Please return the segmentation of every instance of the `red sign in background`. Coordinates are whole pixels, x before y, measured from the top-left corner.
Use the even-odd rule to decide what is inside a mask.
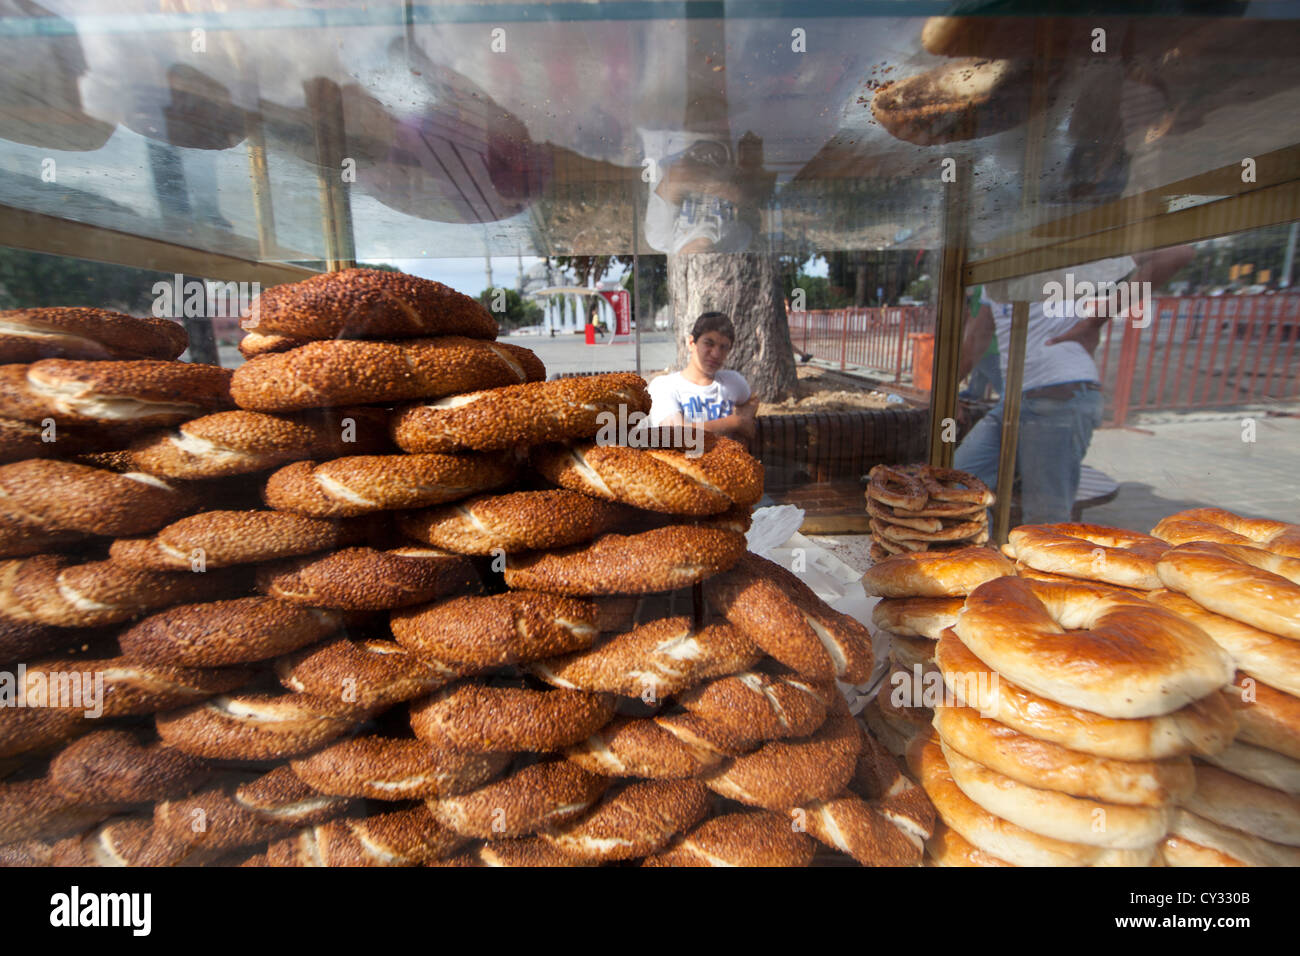
[[[615,323],[614,336],[631,335],[630,322],[630,293],[626,290],[615,290],[613,291],[601,291],[600,293],[612,307],[615,313]]]

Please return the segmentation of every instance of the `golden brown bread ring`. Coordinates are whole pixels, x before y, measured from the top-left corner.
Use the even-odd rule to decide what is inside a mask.
[[[539,691],[522,688],[485,686],[471,682],[461,682],[411,705],[411,727],[418,738],[439,749],[457,753],[514,752],[520,751],[545,752],[560,750],[587,738],[614,717],[615,699],[609,695],[562,689]]]
[[[609,530],[628,516],[626,510],[616,505],[568,490],[543,490],[477,496],[449,505],[401,515],[398,520],[399,529],[410,538],[463,554],[487,555],[498,551],[511,552],[551,549],[586,541]]]
[[[746,551],[746,540],[743,534],[714,528],[674,525],[629,535],[609,533],[591,543],[548,552],[531,552],[506,556],[505,581],[510,588],[549,591],[570,595],[639,594],[666,591],[690,585],[730,569]]]
[[[955,831],[941,822],[936,825],[934,834],[926,846],[929,865],[941,867],[1009,867],[1013,865],[980,850]]]
[[[1232,658],[1200,629],[1172,612],[1108,588],[1045,583],[1007,576],[982,585],[970,595],[953,630],[975,655],[1006,679],[1041,697],[1113,718],[1129,719],[1162,716],[1213,693],[1233,678]]]
[[[897,544],[906,550],[916,550],[913,546],[919,543],[938,542],[946,546],[950,543],[961,543],[984,544],[988,539],[987,522],[974,520],[952,523],[934,531],[919,530],[907,526],[891,524],[885,521],[871,520],[868,525],[874,536]]]
[[[1222,752],[1202,758],[1204,762],[1252,782],[1295,796],[1300,794],[1300,762],[1282,754],[1237,740]]]
[[[5,366],[0,381],[0,397],[8,417],[37,422],[49,417],[61,424],[167,426],[233,406],[229,390],[232,371],[211,365],[155,360],[107,361],[78,361],[62,359],[46,359],[27,366]]]
[[[1183,809],[1178,809],[1174,815],[1169,835],[1161,846],[1161,853],[1166,866],[1248,866],[1291,867],[1300,866],[1300,848],[1287,846],[1216,823]]]
[[[870,633],[860,622],[829,607],[799,578],[778,564],[746,551],[730,572],[708,581],[705,590],[711,605],[766,652],[797,673],[816,681],[838,679],[854,685],[868,680],[874,667]]]
[[[713,751],[703,751],[692,748],[648,718],[619,717],[585,740],[568,749],[566,757],[590,772],[606,776],[625,777],[645,777],[655,779],[677,779],[695,777],[722,762],[723,755]]]
[[[4,512],[0,505],[0,558],[16,558],[66,550],[85,541],[90,535],[75,531],[63,531],[45,528],[40,521]]]
[[[171,320],[149,316],[137,317],[114,311],[85,307],[47,307],[0,311],[0,364],[19,363],[54,357],[90,360],[123,359],[174,360],[185,350],[189,342],[183,326]]]
[[[62,627],[99,627],[119,623],[182,601],[200,601],[243,590],[242,574],[218,571],[205,574],[136,570],[112,560],[73,564],[59,555],[41,555],[30,558],[0,562],[0,611],[10,619]]]
[[[457,456],[428,455],[354,456],[321,463],[302,461],[283,467],[269,476],[264,491],[264,501],[272,508],[320,517],[348,517],[388,510],[420,508],[455,500],[505,484],[514,477],[514,464],[506,457],[485,455]]]
[[[589,650],[529,664],[529,670],[556,687],[642,698],[651,702],[676,694],[708,679],[742,671],[756,663],[761,655],[759,649],[739,630],[726,623],[708,625],[696,631],[688,617],[675,617],[651,621]]]
[[[214,667],[265,660],[312,644],[339,629],[345,620],[341,613],[325,609],[304,608],[268,597],[250,597],[200,604],[184,605],[150,616],[122,633],[119,642],[124,654],[135,661],[197,667]]]
[[[703,778],[706,785],[720,795],[749,805],[777,811],[787,811],[814,801],[828,799],[842,791],[854,774],[857,758],[862,746],[858,730],[852,718],[836,717],[827,720],[820,731],[810,737],[789,741],[772,741],[750,754],[739,757],[711,772]]]
[[[915,517],[905,509],[888,507],[868,495],[866,503],[867,514],[881,525],[889,525],[931,533],[943,530],[945,526],[944,521],[937,517],[923,516]]]
[[[724,814],[705,821],[686,834],[682,840],[663,852],[646,858],[644,866],[804,867],[810,865],[815,854],[815,844],[806,834],[793,830],[790,818],[784,814],[766,811],[751,811]]]
[[[1255,547],[1291,558],[1300,558],[1300,525],[1265,519],[1246,518],[1220,508],[1196,508],[1170,515],[1161,520],[1152,531],[1153,536],[1173,545],[1195,542],[1207,542]]]
[[[1182,803],[1184,809],[1213,823],[1290,847],[1300,847],[1300,797],[1255,782],[1218,768],[1198,763],[1196,767],[1197,785],[1194,792]]]
[[[1109,588],[1128,596],[1146,600],[1153,591],[1119,586],[1092,579],[1083,579],[1067,575],[1041,571],[1026,565],[1022,562],[1016,560],[1015,565],[1016,576],[1030,580],[1060,584],[1071,584],[1084,583],[1097,588]],[[1009,546],[1003,545],[1003,551],[1009,550]]]
[[[494,339],[498,330],[496,321],[479,302],[440,283],[404,273],[355,267],[320,274],[302,281],[278,285],[264,291],[253,302],[241,326],[247,330],[307,339],[386,339],[444,335],[462,335],[473,338]]]
[[[825,845],[849,856],[864,866],[918,866],[921,862],[924,844],[920,838],[898,827],[873,806],[854,794],[844,793],[830,799],[812,802],[793,811],[808,833]]]
[[[345,638],[308,647],[276,661],[276,672],[283,686],[290,691],[324,697],[333,697],[366,710],[380,710],[400,702],[424,695],[462,676],[462,672],[437,662],[420,658],[395,643],[381,640],[352,641]]]
[[[763,473],[761,464],[733,439],[706,434],[701,454],[678,448],[638,448],[589,442],[534,448],[530,458],[534,467],[552,482],[575,491],[652,511],[690,515],[716,515],[734,507],[751,508],[763,494]]]
[[[898,554],[877,563],[867,571],[862,580],[867,595],[894,598],[921,597],[951,597],[969,594],[983,583],[1005,575],[1014,575],[1014,567],[1010,561],[992,549],[984,547],[969,547],[951,551]]]
[[[201,704],[157,716],[156,722],[159,735],[165,743],[194,756],[226,760],[277,760],[299,755],[324,745],[359,726],[367,715],[359,708],[330,699],[301,694],[246,694],[237,696],[219,696]]]
[[[885,465],[876,465],[868,472],[869,482],[867,493],[869,498],[894,508],[906,511],[918,511],[924,508],[928,500],[928,492],[924,483],[919,476],[906,469]]]
[[[328,823],[300,831],[292,836],[270,844],[266,854],[267,866],[327,867],[412,866],[428,865],[452,854],[466,842],[464,838],[438,823],[425,805],[359,818],[336,819]]]
[[[495,595],[459,597],[424,608],[395,611],[390,618],[392,632],[398,643],[421,657],[474,671],[547,658],[590,648],[601,632],[600,610],[596,602],[534,591],[518,590]]]
[[[1300,558],[1290,558],[1254,547],[1205,543],[1177,545],[1162,557],[1157,568],[1160,579],[1168,589],[1183,593],[1208,610],[1286,638],[1300,641]]]
[[[545,366],[530,350],[507,344],[457,337],[442,337],[393,342],[339,340],[312,342],[286,352],[262,355],[248,361],[235,372],[229,386],[238,407],[261,412],[288,412],[343,405],[387,404],[544,380]]]
[[[675,835],[692,827],[708,815],[710,804],[709,791],[695,780],[652,780],[630,784],[613,795],[607,795],[592,811],[576,821],[541,835],[543,839],[565,853],[595,861],[627,860],[648,855],[662,849]]]
[[[422,741],[365,736],[335,743],[309,756],[290,761],[290,767],[297,776],[315,790],[328,794],[388,801],[429,798],[464,793],[479,787],[498,775],[510,761],[511,755],[503,752],[453,753]]]
[[[58,648],[60,644],[74,640],[79,636],[57,628],[32,622],[19,620],[0,614],[0,664],[38,657]]]
[[[965,603],[962,597],[918,598],[889,598],[880,600],[874,607],[872,613],[873,624],[877,627],[903,637],[919,637],[937,641],[944,630],[952,626]]]
[[[120,446],[134,435],[136,429],[129,427],[107,428],[95,426],[80,429],[70,426],[53,426],[49,427],[10,418],[0,418],[0,464],[36,458],[70,458],[77,455],[93,453]]]
[[[593,376],[516,384],[459,394],[438,401],[416,403],[397,408],[390,422],[391,437],[399,447],[410,453],[451,452],[467,449],[485,451],[591,437],[601,431],[603,422],[636,413],[648,414],[651,403],[643,378],[634,373],[613,373]]]
[[[260,355],[288,351],[308,344],[313,340],[273,334],[266,334],[250,331],[245,334],[237,344],[240,353],[247,359],[251,359]]]
[[[514,840],[504,840],[481,844],[476,857],[482,865],[490,867],[579,867],[593,865],[592,861],[566,854],[540,836]]]
[[[17,782],[0,784],[0,844],[36,839],[47,840],[83,830],[124,809],[123,805],[92,803],[66,795],[55,789],[47,777]]]
[[[309,786],[286,765],[281,765],[256,779],[238,786],[233,793],[233,801],[239,808],[267,822],[282,826],[311,826],[361,809],[357,799],[322,793]]]
[[[1236,722],[1226,700],[1218,693],[1196,701],[1172,713],[1157,717],[1117,719],[1080,709],[1068,707],[1037,696],[995,673],[960,641],[950,629],[936,645],[935,660],[957,702],[980,710],[984,714],[1022,733],[1078,751],[1119,760],[1161,759],[1192,753],[1212,753],[1227,747],[1236,732]]]
[[[558,827],[584,814],[605,790],[609,782],[607,778],[589,773],[568,760],[554,760],[525,767],[500,780],[463,795],[431,799],[427,803],[435,818],[442,824],[466,837],[494,840],[528,836],[553,827]]]
[[[1142,590],[1150,590],[1160,587],[1160,579],[1156,572],[1156,563],[1169,548],[1163,541],[1148,535],[1091,524],[1065,523],[1064,524],[1021,526],[1010,531],[1007,555],[1039,571]]]
[[[133,734],[123,730],[103,729],[89,734],[65,748],[51,762],[47,776],[55,789],[69,797],[92,803],[149,803],[189,793],[210,774],[207,766],[199,760],[159,744],[142,746]]]
[[[172,861],[212,859],[217,852],[260,843],[283,836],[291,827],[290,818],[270,819],[235,798],[236,781],[227,781],[209,787],[187,797],[159,802],[154,806],[153,821],[152,851]]]
[[[1300,761],[1300,698],[1280,691],[1239,671],[1233,683],[1222,690],[1238,721],[1237,740],[1266,748]]]
[[[153,433],[133,441],[130,451],[135,468],[151,474],[178,479],[203,479],[255,473],[301,459],[325,459],[350,455],[380,454],[391,449],[387,436],[387,414],[381,409],[350,407],[279,416],[244,410],[219,412],[184,422],[173,430]]]
[[[462,556],[415,545],[383,551],[367,547],[357,547],[270,564],[257,569],[257,585],[259,590],[280,600],[301,605],[357,611],[390,609],[425,603],[441,596],[481,588],[478,574],[471,563]]]

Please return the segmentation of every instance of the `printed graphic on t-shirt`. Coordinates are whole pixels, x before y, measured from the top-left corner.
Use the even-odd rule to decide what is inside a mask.
[[[734,402],[729,399],[716,400],[692,395],[681,404],[683,418],[688,421],[704,420],[709,421],[717,420],[731,415],[734,411]]]

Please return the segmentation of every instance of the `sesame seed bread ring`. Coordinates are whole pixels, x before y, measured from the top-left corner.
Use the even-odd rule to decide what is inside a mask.
[[[616,373],[551,381],[535,381],[455,395],[437,401],[415,403],[398,408],[390,421],[391,437],[401,449],[414,453],[438,452],[445,453],[466,449],[493,450],[592,437],[602,430],[602,422],[637,412],[647,414],[652,404],[643,378],[633,373]]]
[[[65,748],[49,765],[49,780],[56,790],[70,797],[93,803],[149,803],[189,793],[209,775],[208,767],[201,761],[162,745],[142,746],[133,734],[122,730],[105,729],[91,733]]]
[[[734,507],[751,508],[763,494],[763,473],[761,464],[733,439],[706,434],[702,454],[679,448],[638,448],[587,442],[565,445],[549,445],[532,450],[531,459],[535,468],[552,482],[575,491],[653,511],[690,515],[716,515]]]
[[[216,478],[265,471],[296,460],[321,459],[362,454],[379,454],[391,449],[386,434],[386,415],[381,409],[350,407],[279,416],[244,410],[219,412],[181,423],[176,429],[143,436],[131,444],[132,461],[139,470],[164,477],[186,479]]]
[[[793,812],[800,815],[808,833],[823,844],[849,856],[864,866],[920,866],[923,855],[924,840],[899,828],[876,809],[857,796],[846,793],[827,800],[811,802]]]
[[[1287,694],[1300,697],[1300,642],[1272,634],[1250,625],[1207,610],[1185,595],[1165,589],[1149,592],[1148,601],[1176,613],[1199,627],[1231,655],[1237,668],[1250,676],[1273,686]]]
[[[1236,732],[1236,721],[1226,700],[1219,694],[1200,699],[1165,716],[1119,720],[1081,709],[1061,705],[1034,694],[995,673],[966,647],[952,631],[947,631],[936,646],[935,659],[947,687],[961,705],[977,707],[985,715],[1024,734],[1077,751],[1119,760],[1156,760],[1188,754],[1217,752],[1228,745]]]
[[[1152,531],[1152,535],[1174,546],[1197,541],[1252,546],[1291,558],[1300,558],[1300,525],[1265,519],[1246,518],[1219,508],[1198,508],[1176,513],[1161,520]]]
[[[850,785],[850,790],[871,803],[872,808],[885,818],[919,848],[933,835],[937,824],[936,812],[924,790],[902,773],[897,762],[881,742],[875,739],[859,724],[860,739],[862,747]]]
[[[429,864],[452,854],[465,843],[465,839],[438,823],[425,806],[411,808],[359,818],[339,819],[308,829],[270,845],[267,850],[267,862],[269,866],[320,867],[409,867]]]
[[[193,857],[255,844],[283,836],[291,826],[288,820],[268,819],[234,798],[236,785],[233,780],[206,788],[186,798],[157,802],[153,814],[153,839],[156,851],[174,860]]]
[[[19,620],[0,614],[0,664],[7,664],[12,661],[29,660],[55,649],[70,637],[76,637],[60,629],[27,621]]]
[[[320,792],[309,786],[286,765],[281,765],[267,773],[236,788],[232,796],[235,803],[242,809],[268,822],[283,826],[310,826],[360,810],[359,800]]]
[[[37,839],[48,840],[83,830],[124,809],[120,804],[96,804],[69,797],[57,791],[46,777],[18,782],[0,784],[0,844]]]
[[[422,658],[464,665],[468,669],[485,669],[554,657],[590,648],[600,634],[600,610],[595,602],[535,591],[517,590],[495,595],[459,597],[426,607],[395,611],[389,619],[395,641]]]
[[[0,510],[0,557],[5,558],[23,557],[64,550],[85,540],[88,536],[75,531],[59,531],[46,529],[37,521],[6,514]]]
[[[1214,823],[1291,847],[1300,847],[1300,797],[1261,784],[1218,768],[1198,763],[1196,767],[1197,786],[1193,794],[1182,802],[1185,809]]]
[[[430,454],[426,455],[354,456],[321,463],[302,461],[283,467],[268,477],[263,496],[268,507],[319,517],[350,517],[388,510],[420,508],[455,500],[503,485],[514,477],[514,464],[502,456],[455,456]]]
[[[1084,584],[1061,585],[1010,577],[984,583],[971,594],[953,630],[975,655],[1006,679],[1041,697],[1113,718],[1141,718],[1167,714],[1212,693],[1233,679],[1232,658],[1197,627],[1178,615],[1139,599]]]
[[[212,759],[235,760],[278,760],[302,754],[319,747],[356,728],[365,716],[358,708],[329,699],[300,694],[246,694],[238,696],[220,696],[198,705],[157,716],[156,722],[159,735],[164,742],[186,753]]]
[[[955,831],[941,822],[936,825],[935,833],[926,845],[927,865],[939,867],[1009,867],[1013,865],[980,850]]]
[[[830,718],[816,735],[798,740],[769,742],[753,753],[738,758],[704,777],[705,784],[719,795],[750,805],[778,811],[786,811],[815,801],[828,799],[842,791],[854,774],[857,757],[862,746],[858,730],[852,718]]]
[[[1151,590],[1161,586],[1155,564],[1169,547],[1164,542],[1151,536],[1097,525],[1067,523],[1051,525],[1032,525],[1015,528],[1009,533],[1008,556],[1036,570],[1142,590]]]
[[[52,531],[74,531],[85,535],[128,536],[152,532],[197,507],[199,498],[193,491],[138,472],[121,474],[70,462],[37,459],[0,466],[0,512]]]
[[[527,766],[498,781],[466,794],[428,800],[428,807],[439,822],[466,837],[493,840],[527,836],[563,824],[584,814],[608,787],[608,778],[588,773],[568,760],[556,760]]]
[[[869,472],[868,497],[891,507],[905,511],[918,511],[924,508],[928,500],[928,492],[924,483],[919,476],[908,470],[885,465],[876,465]]]
[[[592,865],[590,860],[569,855],[539,836],[515,840],[504,840],[482,844],[479,848],[477,857],[482,865],[490,867],[579,867]]]
[[[51,665],[52,670],[67,669],[68,665],[104,672],[104,716],[113,717],[151,714],[193,704],[215,695],[235,690],[247,684],[253,675],[249,670],[239,668],[201,669],[158,664],[142,664],[122,656],[99,661],[77,661]]]
[[[37,424],[10,418],[0,418],[0,464],[36,458],[71,457],[78,454],[93,452],[107,445],[114,445],[125,439],[124,430],[92,428],[78,430],[73,427],[59,427],[47,428]]]
[[[1280,691],[1239,672],[1233,684],[1223,689],[1224,696],[1235,714],[1239,725],[1237,739],[1300,760],[1300,698]]]
[[[214,667],[265,660],[311,644],[339,629],[345,621],[341,614],[325,609],[303,608],[268,597],[250,597],[200,604],[184,605],[150,616],[122,633],[118,638],[123,653],[132,660],[195,667]]]
[[[572,491],[558,489],[475,496],[450,505],[399,515],[398,525],[403,534],[418,541],[463,554],[489,555],[497,551],[512,552],[553,549],[586,541],[612,529],[628,515],[625,508]]]
[[[1222,752],[1202,758],[1208,763],[1245,779],[1294,796],[1300,794],[1300,761],[1266,749],[1244,743],[1238,740]]]
[[[119,359],[146,359],[173,360],[184,351],[188,343],[184,328],[179,323],[151,316],[136,317],[113,311],[86,307],[51,307],[0,311],[0,363],[19,363],[54,357],[94,360]]]
[[[49,417],[60,423],[96,425],[169,425],[231,407],[230,386],[232,371],[207,364],[149,360],[100,362],[48,359],[28,365],[23,379],[6,379],[4,392],[15,391],[27,399],[14,409],[5,403],[8,416],[30,421]],[[26,402],[38,403],[44,414],[33,418]]]
[[[1014,565],[999,553],[987,547],[970,547],[951,551],[899,554],[877,563],[864,574],[862,582],[867,595],[894,598],[921,597],[950,597],[967,595],[986,582],[1002,576],[1014,574]]]
[[[463,681],[411,705],[411,727],[418,738],[440,749],[460,753],[480,753],[496,751],[546,752],[560,750],[587,738],[609,722],[614,716],[615,700],[611,695],[563,689],[541,691],[512,687],[494,687]]]
[[[461,672],[438,662],[420,658],[393,642],[382,640],[353,640],[339,639],[308,647],[276,661],[276,673],[283,686],[293,692],[336,698],[364,709],[377,711],[426,694],[461,676]]]
[[[236,370],[230,383],[230,393],[239,407],[260,412],[289,412],[342,405],[387,404],[544,380],[545,366],[530,350],[506,344],[459,337],[447,337],[394,342],[336,340],[313,342],[285,352],[263,355],[252,359]]]
[[[1300,558],[1290,558],[1252,547],[1206,543],[1192,543],[1177,546],[1164,555],[1158,565],[1159,577],[1167,588],[1185,594],[1206,609],[1282,637],[1300,641]]]
[[[452,753],[421,741],[364,736],[333,744],[307,757],[290,761],[290,767],[297,776],[314,789],[323,793],[388,801],[419,799],[464,793],[479,787],[498,775],[512,759],[509,753]]]
[[[529,669],[548,683],[560,687],[655,700],[681,692],[708,679],[742,671],[754,665],[762,655],[759,649],[739,630],[726,623],[715,623],[694,631],[690,617],[674,617],[654,620],[613,638],[590,650],[530,664]]]
[[[251,331],[246,333],[236,346],[245,359],[251,359],[260,355],[288,351],[308,344],[313,340],[273,334],[263,334]]]
[[[460,334],[471,338],[494,339],[498,330],[496,321],[479,302],[438,282],[398,272],[363,268],[349,268],[317,275],[302,281],[277,285],[256,297],[241,325],[245,330],[309,339],[385,339]]]
[[[829,704],[838,692],[831,683],[817,685],[794,676],[780,677],[753,671],[723,677],[685,692],[674,701],[684,712],[656,716],[655,722],[691,748],[728,756],[739,756],[770,740],[809,736],[816,731],[826,719]]]
[[[746,551],[746,540],[743,534],[719,529],[684,525],[670,526],[629,535],[608,533],[589,543],[558,550],[508,555],[504,574],[508,588],[549,591],[570,595],[641,594],[672,590],[693,584],[732,568]]]
[[[592,773],[618,777],[645,777],[655,779],[677,779],[695,777],[720,763],[725,758],[720,753],[692,748],[650,719],[626,717],[621,716],[566,752],[567,758]]]
[[[1182,800],[1196,785],[1190,758],[1185,756],[1158,761],[1120,761],[1088,755],[1022,734],[991,719],[982,718],[973,708],[940,706],[935,708],[934,726],[945,745],[965,757],[1022,784],[1081,797],[1129,805],[1156,807]]]
[[[595,861],[627,860],[648,855],[662,849],[677,834],[693,827],[708,815],[710,808],[710,794],[703,785],[693,780],[653,780],[630,784],[615,794],[606,796],[592,811],[580,819],[554,831],[542,834],[543,839],[565,853]]]
[[[712,606],[767,653],[799,674],[817,681],[841,680],[850,684],[862,684],[870,678],[874,664],[870,635],[865,626],[847,615],[832,610],[803,581],[780,565],[746,551],[731,572],[708,581],[706,593]]]
[[[88,833],[60,841],[52,854],[50,865],[62,867],[84,866],[91,867],[135,867],[167,864],[171,861],[160,861],[150,851],[152,835],[152,820],[148,817],[126,817],[109,820]]]
[[[124,566],[112,560],[73,564],[61,555],[42,555],[31,558],[0,562],[0,612],[12,619],[62,627],[99,627],[123,622],[160,608],[186,601],[201,601],[241,590],[240,575],[222,572],[203,574],[144,571]]]
[[[972,474],[958,470],[918,464],[899,467],[877,465],[868,473],[869,481],[867,498],[896,509],[895,513],[907,518],[917,513],[932,517],[931,510],[948,517],[964,510],[984,508],[994,503],[994,496],[984,483]]]
[[[961,597],[949,597],[929,598],[917,597],[913,598],[888,598],[877,602],[872,611],[872,622],[877,627],[904,637],[919,637],[937,641],[944,630],[952,626],[965,603]]]
[[[367,547],[358,547],[271,564],[258,569],[257,588],[270,596],[295,604],[355,611],[384,610],[424,603],[443,595],[482,588],[477,572],[467,559],[444,551],[418,546],[409,546],[383,551]]]
[[[1162,846],[1162,854],[1167,866],[1234,866],[1293,867],[1300,866],[1300,849],[1275,843],[1259,837],[1220,825],[1182,809],[1177,809],[1170,827],[1170,835]]]
[[[802,832],[794,831],[789,816],[779,813],[758,811],[728,813],[705,821],[686,834],[682,840],[664,852],[648,857],[643,866],[733,867],[805,867],[811,864],[816,851],[814,842]]]

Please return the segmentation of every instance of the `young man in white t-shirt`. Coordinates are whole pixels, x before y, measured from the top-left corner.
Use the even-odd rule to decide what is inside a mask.
[[[758,403],[744,377],[737,372],[723,368],[734,342],[734,328],[729,318],[721,312],[706,312],[697,318],[688,341],[690,358],[687,367],[680,372],[659,376],[649,383],[652,406],[649,417],[651,426],[698,423],[703,429],[748,443],[753,439],[755,431],[754,421]]]

